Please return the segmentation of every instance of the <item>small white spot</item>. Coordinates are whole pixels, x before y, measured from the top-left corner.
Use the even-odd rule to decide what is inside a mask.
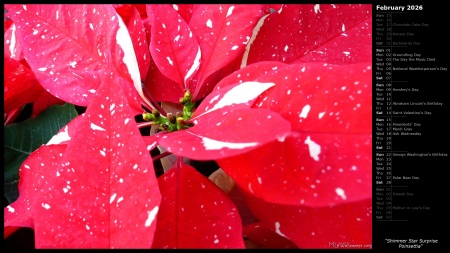
[[[57,177],[61,176],[60,175],[59,171],[57,171],[56,174]]]
[[[164,23],[162,23],[162,26],[165,30],[166,28],[166,27]]]
[[[349,55],[351,53],[347,51],[342,52],[346,55]]]
[[[218,238],[217,240],[216,238],[214,241],[215,244],[218,244],[219,242]]]
[[[288,48],[289,48],[287,44],[284,48],[284,51],[287,52]]]
[[[114,193],[110,198],[110,204],[113,202],[116,196],[116,193]]]
[[[171,66],[172,64],[173,66],[173,62],[169,56],[166,57],[166,58]]]
[[[114,109],[115,105],[116,104],[111,104],[110,108],[110,112],[111,111]]]
[[[345,26],[346,25],[342,24],[342,32],[345,32]]]
[[[229,6],[226,16],[227,17],[232,14],[234,7],[235,6],[231,6],[230,8]]]
[[[95,130],[106,131],[105,129],[92,123],[90,125],[91,129]]]
[[[106,156],[106,155],[105,151],[101,150],[100,151],[100,152],[102,156]]]
[[[24,166],[26,169],[30,169],[29,165],[24,165]]]
[[[307,116],[310,110],[310,106],[309,105],[305,105],[302,110],[300,114],[299,115],[300,118],[307,118]]]
[[[89,92],[94,94],[96,91],[95,89],[92,89],[88,90]]]
[[[121,197],[117,200],[117,203],[120,203],[122,200],[123,202],[123,199],[125,198]]]
[[[124,122],[124,124],[126,124],[131,120],[128,118],[126,118]]]
[[[277,140],[280,142],[284,142],[286,137],[289,135],[283,135],[281,136],[277,136]]]
[[[68,192],[68,188],[63,188],[64,193],[67,193]]]
[[[175,4],[173,4],[173,6],[174,10],[178,11],[178,6]]]
[[[12,207],[8,205],[7,208],[9,212],[14,213],[15,211],[16,210]]]
[[[177,42],[179,40],[180,36],[181,35],[177,35],[174,40],[175,41]]]
[[[77,64],[77,62],[76,61],[72,61],[68,64],[73,68],[75,68]]]
[[[320,4],[316,4],[314,7],[314,11],[317,15],[318,12],[321,12],[320,8]]]
[[[146,221],[145,222],[145,227],[149,227],[152,223],[155,218],[157,213],[158,213],[159,207],[157,206],[155,206],[152,211],[148,212],[148,217]]]
[[[44,209],[49,209],[50,207],[51,206],[45,203],[42,203],[42,207],[46,208]]]
[[[119,180],[120,183],[123,183],[124,180],[121,178]]]
[[[304,143],[308,145],[309,147],[309,152],[311,157],[316,161],[320,160],[319,159],[319,155],[321,151],[321,149],[320,145],[319,145],[310,139],[310,136],[308,136],[305,141]]]
[[[261,184],[262,184],[262,180],[261,177],[257,177],[258,183]]]
[[[276,231],[275,232],[280,235],[286,238],[289,238],[285,236],[280,230],[280,224],[277,220],[277,222],[275,222],[275,227]]]
[[[48,70],[47,69],[47,67],[41,67],[43,68],[39,68],[38,70],[43,72],[44,71]]]
[[[320,119],[324,116],[325,112],[322,112],[318,114],[318,118]]]
[[[239,47],[235,45],[235,46],[232,47],[231,50],[235,50]]]
[[[37,29],[33,29],[33,35],[35,35],[39,32],[38,31]]]
[[[138,165],[139,164],[135,164],[133,167],[133,169],[137,169]]]
[[[206,25],[207,27],[212,28],[212,22],[209,18],[206,23]]]
[[[89,230],[90,230],[90,228],[87,224],[86,226],[86,229]]]
[[[336,188],[335,190],[336,194],[342,198],[344,200],[348,199],[347,198],[345,194],[345,191],[341,188]]]
[[[91,22],[89,25],[91,30],[94,30],[93,25]]]

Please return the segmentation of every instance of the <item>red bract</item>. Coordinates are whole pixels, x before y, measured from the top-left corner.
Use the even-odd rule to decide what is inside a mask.
[[[42,86],[50,91],[55,96],[73,104],[86,106],[100,84],[107,70],[113,70],[134,84],[140,86],[139,76],[129,76],[139,72],[131,41],[127,29],[112,6],[106,5],[8,5],[7,8],[11,18],[17,27],[17,36],[23,48],[25,44],[27,49],[23,51],[28,63]],[[136,97],[132,96],[130,100],[131,105],[141,112],[140,103],[131,101]]]
[[[150,54],[148,46],[146,32],[143,22],[140,17],[137,9],[133,7],[131,12],[130,19],[128,22],[127,28],[133,43],[133,47],[135,52],[138,64],[140,75],[141,80],[144,80],[147,74],[150,62]]]
[[[257,218],[261,220],[264,225],[272,231],[283,237],[292,241],[300,248],[334,248],[336,243],[344,242],[350,245],[354,248],[365,249],[371,248],[372,238],[372,199],[370,198],[342,205],[334,205],[323,207],[311,207],[287,205],[279,205],[266,202],[252,196],[248,195],[247,202],[249,207]]]
[[[300,58],[304,61],[321,61],[338,64],[346,64],[364,61],[371,61],[371,18],[372,5],[312,4],[289,4],[281,6],[264,20],[256,36],[251,40],[251,49],[248,56],[247,64],[263,61],[273,61],[292,62]]]
[[[242,188],[269,202],[300,205],[320,206],[357,200],[371,196],[371,72],[367,64],[350,65],[326,65],[315,63],[313,64],[297,64],[274,70],[256,79],[262,82],[284,83],[265,92],[254,104],[256,107],[269,109],[278,112],[291,123],[293,129],[292,134],[284,139],[280,139],[251,152],[219,161],[223,169],[232,176]],[[276,149],[278,156],[261,156],[261,153],[269,153]],[[248,68],[234,74],[244,76],[246,71],[252,71],[252,65]]]
[[[66,141],[66,144],[43,146],[21,166],[20,199],[5,209],[5,226],[32,226],[35,230],[37,248],[149,248],[152,244],[156,217],[160,202],[160,196],[151,159],[148,153],[134,121],[132,111],[121,88],[120,79],[114,77],[104,81],[97,91],[84,115],[77,118],[76,130],[70,131],[66,128],[58,134],[59,138],[50,142],[55,143]],[[111,114],[115,116],[113,121],[108,119]]]
[[[199,67],[201,54],[200,48],[196,39],[193,35],[188,25],[170,5],[159,5],[155,13],[155,18],[152,25],[151,35],[150,51],[155,62],[159,69],[164,75],[180,85],[180,90],[182,91],[188,88],[186,85],[194,75]]]
[[[37,80],[34,74],[23,57],[22,51],[16,35],[16,26],[12,25],[5,33],[4,40],[4,50],[5,54],[4,61],[4,114],[10,116],[14,117],[16,113],[12,113],[13,109],[20,112],[20,110],[25,104],[34,103],[32,116],[34,117],[48,107],[54,104],[61,104],[65,102],[53,96],[43,89]],[[8,115],[10,112],[13,115]]]
[[[191,90],[195,101],[202,99],[213,89],[218,77],[209,78],[213,74],[232,62],[243,53],[246,45],[249,41],[253,28],[258,20],[263,14],[263,5],[193,5],[192,10],[192,15],[188,22],[175,10],[180,10],[177,5],[148,6],[146,10],[151,12],[154,16],[151,22],[152,26],[152,36],[150,50],[157,67],[154,71],[159,71],[165,76],[161,77],[156,74],[151,81],[147,80],[146,86],[158,101],[165,101],[178,102],[178,98],[183,94],[185,89]],[[161,92],[161,87],[155,87],[154,82],[163,82],[166,89],[172,92]],[[174,91],[178,96],[172,96]],[[171,81],[166,80],[168,77]]]
[[[162,196],[162,205],[157,220],[157,227],[153,248],[243,248],[242,230],[241,221],[237,210],[230,198],[213,183],[190,166],[177,163],[177,165],[162,176],[158,180]]]
[[[4,78],[4,113],[7,114],[11,112],[12,110],[20,108],[24,105],[35,101],[37,96],[46,91],[39,85],[39,84],[35,77],[34,73],[30,69],[23,65],[18,61],[8,57],[4,57],[4,69],[5,73]]]
[[[254,243],[258,243],[256,248],[263,246],[264,248],[283,249],[294,249],[298,247],[289,240],[282,236],[270,230],[261,222],[256,222],[243,227],[243,235]]]
[[[241,154],[261,146],[277,138],[282,138],[288,134],[290,130],[290,126],[288,122],[272,111],[264,109],[250,109],[250,103],[254,101],[262,92],[275,85],[274,83],[245,82],[247,83],[235,84],[210,94],[205,99],[198,108],[192,119],[194,126],[186,130],[155,136],[160,139],[157,141],[169,151],[177,155],[199,160],[210,160],[223,158]]]

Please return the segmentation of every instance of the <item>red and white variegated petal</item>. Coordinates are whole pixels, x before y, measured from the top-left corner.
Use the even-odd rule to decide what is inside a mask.
[[[174,248],[178,249],[195,248],[226,248],[231,249],[244,248],[241,220],[237,209],[230,198],[210,180],[199,173],[194,168],[184,164],[172,168],[158,179],[163,199],[160,211],[157,218],[157,228],[154,240],[153,248]]]
[[[84,114],[74,119],[77,123],[72,123],[67,126],[53,139],[46,145],[40,148],[36,156],[32,155],[21,167],[21,179],[25,180],[18,190],[29,193],[20,196],[19,201],[24,201],[30,208],[24,216],[29,217],[22,225],[30,225],[29,219],[33,220],[36,248],[147,248],[151,246],[156,225],[155,219],[158,211],[161,197],[154,172],[152,160],[135,122],[133,113],[122,88],[126,80],[113,76],[103,81],[91,103]],[[26,183],[30,177],[40,179],[34,183]],[[66,145],[56,143],[68,143],[64,151],[59,148]],[[28,198],[34,201],[23,200],[20,198]],[[75,124],[77,129],[71,128]],[[11,225],[21,225],[16,223]]]
[[[219,165],[245,190],[269,202],[298,205],[319,206],[357,201],[371,196],[372,139],[371,141],[371,68],[365,63],[350,65],[334,65],[314,63],[297,64],[274,70],[256,79],[261,82],[283,82],[283,85],[277,85],[263,93],[254,103],[254,107],[265,108],[275,111],[291,123],[293,134],[283,139],[271,143],[240,156],[232,157],[218,161]],[[278,151],[276,156],[271,155],[274,150]]]
[[[139,91],[140,85],[139,70],[129,34],[125,26],[112,6],[106,5],[12,5],[5,5],[12,19],[17,27],[16,34],[22,47],[26,47],[28,50],[23,51],[25,58],[42,86],[53,95],[66,101],[77,105],[86,106],[100,84],[105,74],[114,71],[132,83]],[[140,105],[133,92],[130,96],[130,102],[136,100],[132,107],[138,109]]]
[[[275,139],[285,137],[290,131],[290,124],[278,115],[278,114],[265,109],[251,109],[240,106],[235,108],[229,107],[215,110],[193,120],[194,126],[186,130],[173,132],[160,137],[159,144],[165,147],[168,151],[180,156],[184,156],[196,160],[210,160],[223,158],[245,153]]]
[[[371,27],[372,9],[371,5],[331,4],[286,4],[271,14],[265,19],[252,44],[248,55],[247,64],[263,61],[278,61],[290,63],[301,58],[306,57],[308,61],[323,61],[336,64],[346,64],[370,60],[371,52]],[[308,56],[310,52],[316,57]],[[340,40],[335,37],[342,37]],[[352,30],[356,30],[355,34]]]
[[[227,5],[220,4],[216,5],[194,5],[193,12],[189,25],[198,41],[202,52],[198,79],[189,85],[195,100],[198,100],[206,96],[214,87],[215,83],[204,83],[210,75],[222,68],[243,54],[246,45],[249,41],[253,28],[259,19],[263,14],[263,5]]]
[[[187,89],[186,83],[194,76],[200,64],[201,54],[202,54],[196,38],[193,35],[188,25],[178,13],[169,5],[159,5],[156,11],[151,33],[150,51],[155,62],[159,69],[164,75],[178,84],[182,90]]]

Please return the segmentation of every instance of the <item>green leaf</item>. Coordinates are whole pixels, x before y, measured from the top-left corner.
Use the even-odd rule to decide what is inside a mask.
[[[18,187],[19,175],[19,167],[29,155],[43,144],[47,143],[61,128],[67,124],[78,115],[74,105],[67,103],[63,105],[55,105],[48,108],[35,118],[31,118],[25,121],[18,123],[9,125],[4,127],[4,195],[10,204],[19,197]]]

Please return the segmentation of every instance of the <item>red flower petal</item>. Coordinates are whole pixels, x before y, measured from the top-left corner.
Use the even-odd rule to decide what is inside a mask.
[[[174,9],[168,5],[158,5],[152,26],[150,47],[150,51],[155,62],[159,69],[164,75],[178,84],[181,90],[188,88],[186,84],[189,80],[193,78],[200,64],[201,55],[201,51],[196,38],[192,33],[188,25]]]
[[[249,64],[261,61],[274,61],[291,62],[301,58],[309,52],[314,51],[314,56],[318,56],[322,53],[327,54],[326,62],[333,63],[353,63],[359,60],[370,60],[371,50],[371,27],[363,24],[371,22],[372,12],[372,5],[315,4],[288,4],[275,11],[266,18],[251,46],[247,62]],[[318,61],[325,58],[322,56],[314,59],[313,55],[308,57],[309,60]],[[364,44],[357,43],[364,41]],[[343,38],[335,39],[340,36]],[[352,45],[351,49],[348,45]],[[350,53],[350,56],[345,53]]]
[[[36,79],[34,73],[27,67],[23,65],[18,61],[8,57],[4,57],[4,113],[8,113],[15,109],[21,108],[23,105],[34,102],[42,93],[46,92],[39,83]]]
[[[298,205],[319,206],[357,201],[371,196],[372,163],[371,116],[371,73],[366,64],[344,65],[326,65],[316,63],[298,64],[274,70],[256,79],[261,82],[283,83],[283,85],[276,85],[259,96],[253,105],[276,111],[292,124],[293,134],[280,141],[275,141],[242,155],[217,161],[219,165],[245,190],[269,202]]]
[[[124,78],[130,81],[138,90],[141,86],[138,68],[130,37],[125,26],[112,6],[108,5],[5,5],[17,28],[16,33],[22,47],[30,49],[23,52],[32,70],[43,87],[58,98],[77,105],[86,106],[100,84],[106,73],[114,72],[118,73]],[[130,93],[130,104],[133,100],[132,107],[139,111],[140,103],[137,99],[137,94],[135,90],[134,93]]]
[[[277,138],[281,138],[290,132],[290,125],[276,113],[263,109],[241,108],[235,109],[225,108],[212,111],[194,120],[194,126],[186,130],[173,132],[162,136],[159,140],[159,144],[163,146],[170,152],[179,156],[182,156],[197,160],[211,160],[228,157],[244,153],[254,149]]]
[[[270,230],[265,226],[263,222],[256,222],[243,227],[243,235],[250,240],[264,248],[279,249],[297,249],[298,247],[288,239],[280,235],[275,232]]]
[[[103,82],[84,115],[76,117],[76,130],[66,126],[49,144],[67,142],[67,149],[65,144],[43,146],[30,156],[23,164],[20,170],[21,178],[19,185],[20,196],[18,201],[5,208],[5,226],[35,226],[36,248],[147,248],[151,246],[156,225],[154,221],[159,208],[160,196],[151,159],[134,120],[131,108],[129,107],[120,82],[127,82],[120,78],[111,78]]]
[[[204,83],[209,76],[243,54],[246,45],[249,41],[252,34],[253,28],[258,20],[263,14],[263,5],[224,5],[220,4],[218,5],[194,5],[193,12],[189,25],[198,41],[201,49],[201,61],[202,63],[198,72],[199,73],[198,80],[189,86],[193,94],[194,99],[197,100],[207,95],[214,87],[215,83]]]
[[[331,248],[346,247],[355,249],[367,249],[371,248],[372,242],[372,202],[371,198],[342,205],[330,206],[317,208],[300,206],[279,205],[265,202],[257,198],[247,195],[247,200],[250,208],[256,217],[260,219],[267,227],[279,235],[288,239],[295,243],[300,248]]]
[[[135,7],[133,7],[130,15],[130,19],[127,26],[133,45],[134,50],[136,55],[137,61],[139,67],[140,77],[141,80],[145,80],[150,62],[150,54],[149,47],[147,41],[146,34],[146,30],[144,26],[138,11]]]
[[[161,208],[157,218],[157,228],[154,241],[153,248],[244,248],[241,221],[237,210],[231,199],[211,181],[199,173],[193,168],[182,163],[181,166],[172,168],[158,179],[159,184],[163,198],[161,204]]]

